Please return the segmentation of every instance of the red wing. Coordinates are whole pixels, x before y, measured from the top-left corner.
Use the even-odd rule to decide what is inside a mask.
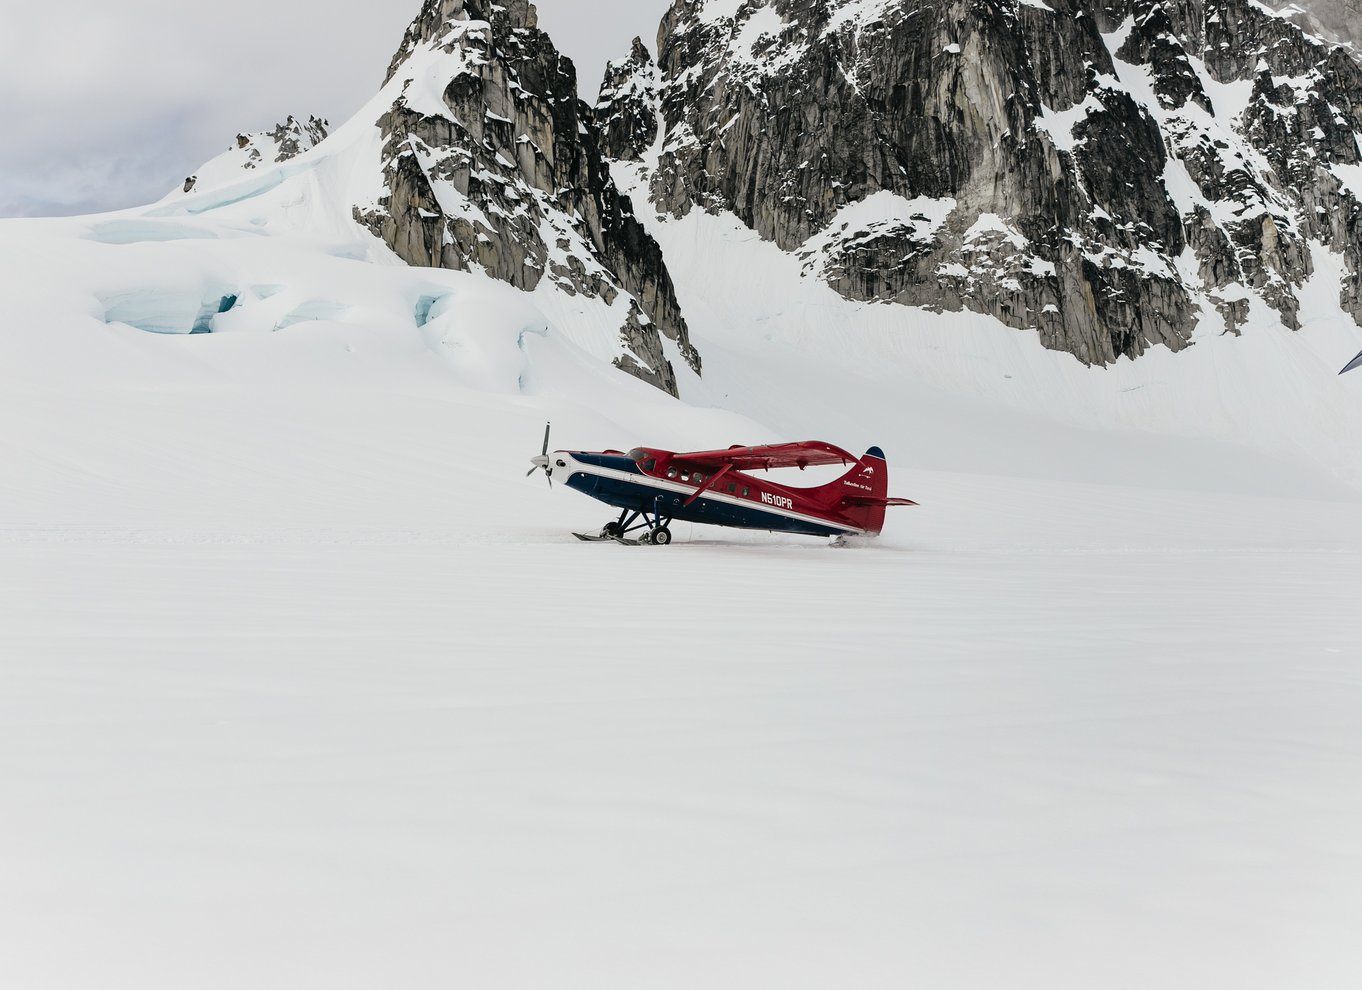
[[[839,464],[849,465],[857,463],[859,458],[845,450],[821,441],[800,442],[746,447],[734,447],[724,450],[678,453],[674,455],[674,460],[719,466],[726,465],[740,471]]]

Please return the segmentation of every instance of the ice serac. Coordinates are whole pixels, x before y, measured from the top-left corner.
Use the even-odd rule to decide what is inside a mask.
[[[1302,285],[1312,272],[1312,241],[1345,256],[1341,304],[1362,319],[1362,166],[1362,67],[1349,49],[1331,46],[1252,0],[1194,2],[1053,0],[675,0],[659,29],[657,93],[666,131],[649,188],[662,212],[731,211],[765,238],[803,258],[806,271],[848,298],[986,313],[1012,327],[1035,330],[1045,345],[1101,365],[1161,344],[1178,351],[1190,342],[1200,323],[1236,332],[1254,305],[1269,307],[1294,329]],[[611,141],[612,152],[626,159],[634,146]]]
[[[623,350],[617,366],[675,395],[678,391],[676,373],[663,348],[666,337],[697,374],[701,368],[659,247],[635,218],[631,203],[615,188],[589,107],[578,99],[575,69],[538,27],[535,7],[524,0],[427,0],[390,65],[386,86],[399,94],[379,122],[383,137],[383,192],[374,203],[356,208],[355,215],[409,264],[480,272],[532,291],[546,278],[567,294],[583,294],[620,307]]]

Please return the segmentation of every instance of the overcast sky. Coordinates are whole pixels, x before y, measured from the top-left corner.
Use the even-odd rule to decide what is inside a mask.
[[[228,148],[237,132],[264,130],[289,115],[318,115],[338,126],[375,93],[405,28],[420,8],[420,0],[391,0],[342,6],[331,0],[229,0],[201,5],[178,0],[66,0],[62,3],[0,0],[0,217],[83,213],[134,206],[158,199],[205,161]],[[582,95],[593,103],[606,60],[624,56],[634,35],[654,47],[657,28],[669,0],[537,0],[541,26],[577,64]]]

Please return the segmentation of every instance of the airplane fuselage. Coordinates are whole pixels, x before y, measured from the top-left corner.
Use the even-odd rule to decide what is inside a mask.
[[[620,510],[648,512],[666,518],[730,527],[819,536],[863,535],[867,533],[829,505],[816,503],[804,490],[779,485],[746,473],[728,469],[709,471],[674,461],[668,451],[638,450],[629,453],[555,451],[548,459],[550,478]],[[847,480],[847,491],[852,494],[859,486]]]

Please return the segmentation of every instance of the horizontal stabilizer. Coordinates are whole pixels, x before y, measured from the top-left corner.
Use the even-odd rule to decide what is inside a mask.
[[[888,498],[864,496],[848,496],[843,498],[843,503],[847,505],[887,507],[894,506],[918,506],[916,502],[901,498]]]

